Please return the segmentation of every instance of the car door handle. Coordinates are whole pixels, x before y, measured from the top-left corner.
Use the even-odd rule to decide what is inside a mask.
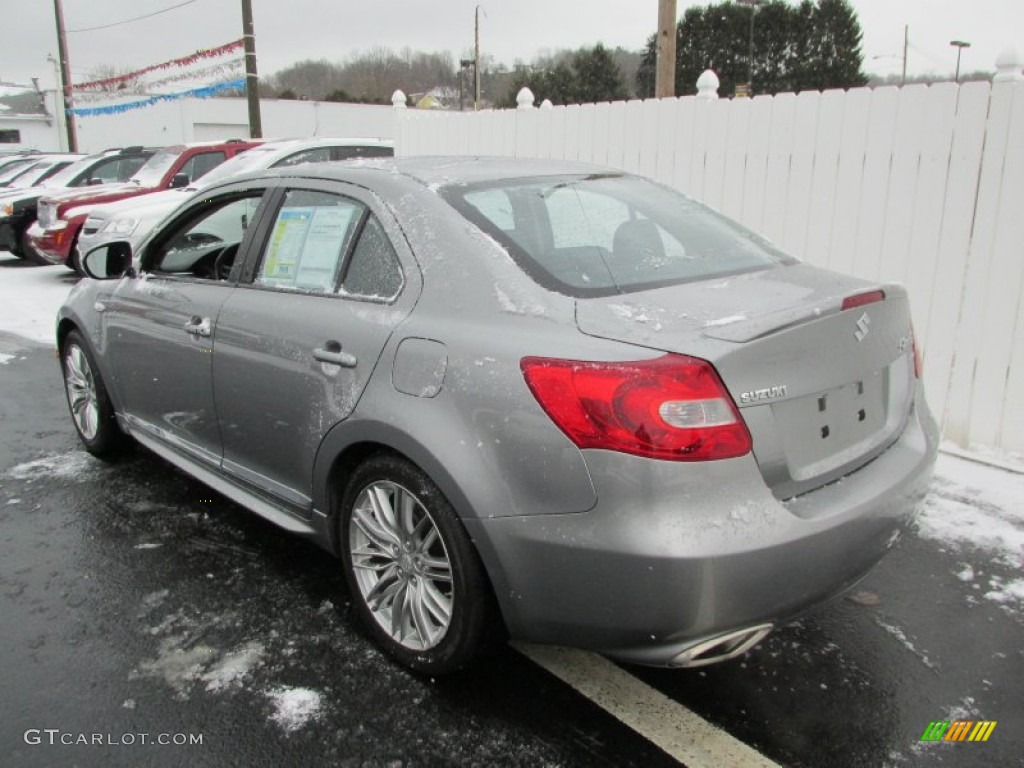
[[[195,316],[184,324],[184,329],[187,334],[203,337],[211,337],[211,323],[209,318],[202,318]]]
[[[339,342],[329,341],[322,347],[314,349],[313,355],[316,360],[346,368],[353,368],[357,366],[357,361],[356,357],[343,351]]]

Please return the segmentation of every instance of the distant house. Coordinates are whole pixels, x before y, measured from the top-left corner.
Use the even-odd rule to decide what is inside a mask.
[[[416,107],[420,109],[458,109],[459,105],[459,92],[457,88],[442,86],[437,86],[429,91],[422,93],[416,93],[412,94],[412,100]]]
[[[36,87],[0,82],[0,152],[21,149],[38,149],[46,151],[53,151],[59,149],[59,128],[55,117],[47,108],[46,95]]]

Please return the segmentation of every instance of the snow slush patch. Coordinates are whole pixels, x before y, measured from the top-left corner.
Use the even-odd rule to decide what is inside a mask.
[[[265,649],[261,643],[252,642],[227,654],[202,675],[201,679],[206,682],[206,691],[219,692],[232,688],[240,688],[253,669],[263,664]]]
[[[94,458],[84,451],[73,451],[62,454],[54,454],[32,461],[17,465],[6,472],[7,476],[14,479],[32,481],[42,479],[66,479],[82,482],[93,479],[96,472],[104,467],[103,463]]]
[[[193,684],[203,673],[203,667],[212,659],[208,649],[195,647],[186,649],[183,645],[187,638],[184,634],[167,637],[161,641],[156,659],[139,665],[139,669],[129,674],[129,680],[140,678],[154,678],[161,679],[175,691],[175,699],[186,700]]]
[[[1003,470],[984,466],[946,455],[940,455],[936,465],[936,477],[916,523],[919,536],[958,549],[966,546],[994,553],[1003,564],[1016,569],[1024,567],[1024,519],[1019,502],[1024,495],[1024,477]]]
[[[921,660],[924,665],[930,668],[934,668],[934,665],[924,653],[918,650],[901,629],[893,625],[888,624],[880,619],[876,618],[876,624],[891,635],[910,652]]]
[[[5,365],[12,360],[16,359],[16,355],[5,353],[0,353],[0,365]]]
[[[322,697],[320,693],[312,689],[279,687],[266,693],[270,699],[275,710],[270,719],[279,726],[288,734],[301,728],[311,721],[320,718]]]
[[[990,590],[983,595],[987,599],[999,603],[1007,610],[1013,613],[1015,609],[1024,609],[1024,579],[1018,579],[1004,583],[999,577],[993,577],[989,582]]]
[[[217,693],[240,687],[252,671],[263,664],[265,649],[261,643],[252,642],[235,649],[218,659],[218,650],[201,645],[191,646],[192,637],[188,634],[166,636],[160,643],[156,659],[141,663],[136,671],[131,672],[128,679],[149,678],[161,679],[175,691],[175,699],[186,701],[194,685],[200,682],[206,683],[205,690]]]

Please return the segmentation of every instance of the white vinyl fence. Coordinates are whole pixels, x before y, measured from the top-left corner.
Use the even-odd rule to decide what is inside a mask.
[[[469,113],[398,110],[397,151],[400,155],[446,154],[551,157],[616,167],[657,179],[737,219],[807,262],[872,279],[903,282],[910,290],[917,338],[925,359],[925,384],[930,404],[943,425],[945,437],[961,445],[1024,453],[1024,305],[1024,88],[1017,59],[1003,56],[995,82],[813,92],[730,100],[704,96],[594,104]]]

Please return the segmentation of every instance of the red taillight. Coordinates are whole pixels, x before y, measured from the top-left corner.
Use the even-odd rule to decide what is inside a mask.
[[[885,300],[885,294],[883,290],[876,290],[846,297],[842,303],[841,310],[846,310],[855,308],[869,304]]]
[[[680,355],[668,355],[654,360],[630,362],[590,362],[532,357],[524,358],[520,364],[527,384],[545,411],[578,447],[619,451],[646,457],[679,461],[703,461],[743,456],[751,450],[750,435],[735,405],[713,367],[705,361]]]

